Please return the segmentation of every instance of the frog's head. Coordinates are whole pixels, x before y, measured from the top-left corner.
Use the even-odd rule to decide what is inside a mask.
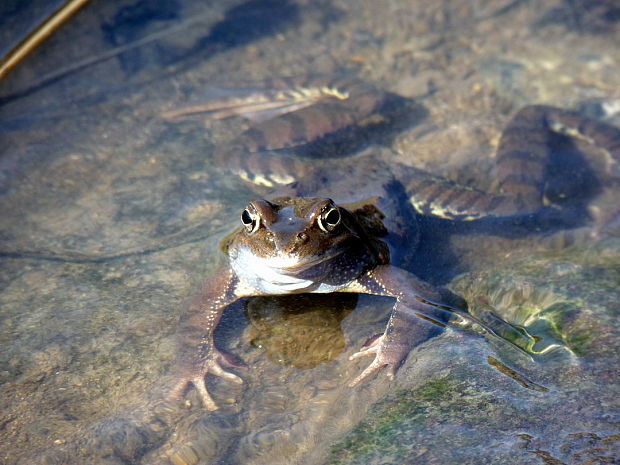
[[[239,246],[244,246],[256,257],[287,260],[293,264],[297,262],[302,263],[328,254],[341,244],[359,236],[357,229],[351,222],[350,213],[329,199],[281,197],[270,201],[260,199],[251,201],[241,214],[242,227],[237,233],[233,241]]]
[[[293,277],[307,281],[317,282],[331,279],[336,276],[351,279],[350,275],[357,273],[375,259],[375,252],[364,229],[359,223],[355,215],[346,209],[335,204],[331,199],[319,198],[282,197],[272,200],[252,200],[241,214],[242,227],[233,234],[223,246],[228,254],[233,268],[241,276],[258,287],[265,287],[263,281],[276,282],[280,285],[289,282],[283,277]]]

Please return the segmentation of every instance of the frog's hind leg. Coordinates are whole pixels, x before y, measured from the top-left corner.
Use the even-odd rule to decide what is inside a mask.
[[[411,202],[419,212],[448,219],[472,220],[490,216],[501,217],[533,213],[542,206],[542,192],[546,165],[549,155],[548,141],[549,133],[544,122],[544,112],[540,112],[538,107],[527,107],[515,115],[502,134],[497,152],[498,176],[498,189],[494,192],[487,192],[453,182],[444,178],[429,175],[423,172],[414,173],[407,189],[411,194]]]
[[[242,116],[252,121],[259,122],[267,120],[289,112],[293,112],[314,104],[320,100],[322,96],[319,92],[306,91],[303,89],[271,90],[243,88],[245,89],[229,89],[212,91],[215,93],[226,93],[228,96],[211,98],[179,108],[166,111],[161,114],[162,118],[169,120],[174,120],[192,117],[196,115],[201,115],[207,118],[215,120],[230,118],[236,116]]]
[[[257,152],[263,150],[278,150],[305,145],[340,130],[357,125],[374,113],[384,101],[384,93],[371,85],[352,78],[318,76],[306,78],[283,78],[273,79],[252,88],[226,89],[229,95],[221,98],[214,98],[192,105],[162,113],[164,119],[177,119],[199,114],[211,119],[221,119],[240,115],[257,123],[241,135],[236,142],[244,147],[250,152]]]
[[[276,78],[249,85],[214,87],[205,92],[206,96],[200,99],[196,103],[163,112],[161,116],[165,119],[176,119],[197,114],[202,114],[209,119],[221,119],[237,116],[242,116],[254,121],[264,121],[288,113],[294,112],[327,100],[345,101],[355,100],[361,93],[366,94],[370,91],[374,95],[382,94],[375,87],[352,78],[343,78],[319,76],[311,77]]]
[[[307,163],[297,157],[287,155],[275,156],[268,152],[249,152],[242,146],[233,146],[215,152],[213,161],[218,166],[224,167],[245,181],[255,185],[270,188],[292,184],[308,174],[310,170]]]
[[[376,111],[383,104],[384,93],[367,83],[349,78],[323,76],[306,78],[278,78],[262,84],[259,90],[246,91],[245,95],[213,99],[197,105],[164,113],[165,118],[175,118],[203,112],[209,118],[223,118],[238,115],[258,121],[226,147],[215,152],[214,160],[217,165],[228,169],[247,181],[269,187],[291,183],[307,175],[313,168],[309,166],[307,158],[304,162],[299,156],[308,155],[318,158],[328,158],[317,147],[340,131],[355,128]]]
[[[546,174],[552,150],[550,142],[553,132],[583,139],[603,149],[609,155],[608,171],[616,172],[620,155],[620,129],[604,123],[584,117],[573,112],[546,106],[533,105],[521,109],[509,123],[502,134],[496,155],[498,179],[498,188],[493,192],[485,192],[416,170],[411,176],[407,188],[412,203],[419,212],[449,219],[471,220],[486,217],[502,217],[533,214],[544,206]]]
[[[550,134],[546,123],[547,107],[537,106],[528,106],[519,111],[508,124],[502,133],[496,155],[498,185],[497,192],[507,198],[518,198],[524,204],[523,209],[536,210],[542,206],[545,175],[546,169],[550,155]],[[494,207],[490,204],[487,208],[492,211]]]
[[[312,96],[308,104],[288,107],[286,112],[282,111],[278,116],[259,123],[241,134],[238,141],[251,152],[266,150],[274,150],[289,149],[313,144],[326,137],[332,137],[340,131],[364,125],[365,121],[379,109],[384,99],[384,93],[373,86],[353,79],[331,79],[321,78],[303,82],[298,86],[296,94]]]

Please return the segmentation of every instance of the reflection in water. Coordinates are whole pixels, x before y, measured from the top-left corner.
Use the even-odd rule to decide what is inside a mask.
[[[256,297],[246,301],[245,310],[250,326],[247,336],[253,346],[263,350],[268,358],[277,363],[301,369],[308,369],[332,360],[341,353],[345,346],[345,338],[339,323],[356,307],[357,294],[348,294],[314,295],[302,294],[277,297]]]

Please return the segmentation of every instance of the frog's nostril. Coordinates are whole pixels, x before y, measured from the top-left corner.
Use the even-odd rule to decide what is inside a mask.
[[[308,237],[306,233],[302,232],[298,232],[300,233],[297,233],[297,239],[301,241],[305,241]]]

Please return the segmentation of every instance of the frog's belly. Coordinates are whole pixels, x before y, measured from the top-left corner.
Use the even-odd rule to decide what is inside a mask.
[[[300,293],[328,293],[335,292],[344,287],[351,280],[347,278],[346,282],[328,283],[321,279],[323,273],[312,274],[313,267],[323,268],[322,263],[293,270],[299,262],[288,258],[259,258],[247,251],[241,250],[230,264],[235,273],[242,281],[260,294],[277,295]]]

